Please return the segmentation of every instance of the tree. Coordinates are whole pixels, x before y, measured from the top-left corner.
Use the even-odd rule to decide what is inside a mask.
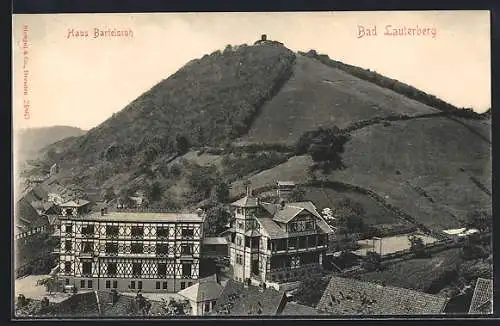
[[[321,277],[321,274],[316,276],[308,276],[303,280],[299,286],[295,295],[295,299],[298,303],[314,307],[317,305],[326,288],[328,284],[328,279]]]
[[[290,201],[296,202],[300,202],[304,200],[305,196],[306,193],[304,189],[300,187],[297,187],[293,189],[290,194]]]
[[[177,135],[176,140],[176,148],[178,155],[182,155],[186,153],[189,149],[190,146],[189,141],[187,137],[183,135]]]
[[[229,187],[227,183],[223,181],[220,181],[220,182],[216,184],[215,189],[216,200],[221,203],[227,203],[229,200]]]
[[[481,232],[487,232],[491,231],[492,227],[492,217],[488,212],[484,211],[474,211],[468,214],[466,224],[467,228],[474,228],[480,231]]]
[[[379,270],[381,267],[381,262],[382,260],[380,254],[377,253],[372,251],[369,251],[363,261],[363,266],[365,270],[370,271]]]
[[[56,281],[54,277],[52,276],[37,281],[37,285],[41,285],[45,286],[46,290],[50,294],[55,291],[57,290],[56,287]]]
[[[101,196],[102,197],[104,201],[108,202],[114,199],[115,199],[116,196],[114,192],[113,187],[107,187],[103,192]]]
[[[230,222],[231,214],[228,209],[224,206],[219,204],[214,206],[207,209],[206,214],[204,225],[204,234],[211,236],[217,236],[226,229],[226,225]]]
[[[156,181],[151,184],[151,185],[148,189],[147,196],[150,202],[157,202],[161,200],[163,195],[164,190],[160,182]]]
[[[336,225],[340,232],[345,235],[355,233],[359,233],[363,232],[366,228],[363,218],[364,212],[363,206],[359,203],[351,201],[349,198],[346,198],[336,205],[335,209],[334,214]]]
[[[17,298],[17,305],[16,305],[18,309],[21,308],[25,307],[29,302],[27,298],[22,294],[19,294]]]
[[[162,302],[160,306],[161,311],[161,315],[166,316],[178,316],[189,315],[191,310],[191,307],[188,300],[179,300],[179,301],[172,298],[168,301],[163,298],[161,298]]]
[[[414,253],[416,257],[422,258],[424,257],[428,257],[430,253],[426,250],[424,242],[422,238],[416,235],[407,236],[410,243],[410,251]]]
[[[134,299],[130,303],[129,309],[129,313],[132,315],[141,315],[145,316],[149,315],[149,314],[151,307],[151,302],[144,297],[140,291],[139,291]]]

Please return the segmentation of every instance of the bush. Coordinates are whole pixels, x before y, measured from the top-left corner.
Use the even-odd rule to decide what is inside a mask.
[[[301,281],[301,283],[294,297],[297,302],[301,304],[309,306],[314,307],[318,304],[328,284],[329,279],[318,275],[319,276],[308,277]]]

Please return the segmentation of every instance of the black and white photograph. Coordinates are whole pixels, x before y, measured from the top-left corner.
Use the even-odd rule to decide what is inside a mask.
[[[13,181],[12,190],[13,293],[12,316],[14,320],[77,319],[270,318],[356,318],[493,316],[493,296],[490,12],[486,10],[434,11],[375,11],[16,14],[12,16]]]

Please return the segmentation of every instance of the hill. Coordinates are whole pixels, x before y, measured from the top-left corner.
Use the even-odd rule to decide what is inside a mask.
[[[222,183],[231,184],[230,195],[236,198],[244,192],[244,183],[248,178],[256,191],[268,191],[278,179],[292,180],[306,187],[306,196],[324,206],[331,206],[343,199],[352,199],[365,206],[367,224],[415,223],[438,229],[462,225],[467,214],[474,210],[491,210],[490,114],[480,115],[462,110],[402,83],[363,69],[347,65],[313,53],[295,54],[279,43],[229,47],[190,62],[170,77],[162,81],[103,123],[82,136],[60,141],[45,150],[57,153],[43,162],[60,162],[59,181],[116,192],[143,190],[160,206],[175,207],[193,206],[213,194],[213,189]],[[339,164],[329,171],[312,170],[318,165],[308,147],[319,127],[344,135],[345,142],[336,147]]]
[[[27,160],[36,158],[39,151],[52,144],[70,137],[75,137],[83,135],[85,131],[77,127],[65,126],[52,126],[50,127],[27,128],[16,131],[14,136],[17,144],[17,154],[20,162]]]

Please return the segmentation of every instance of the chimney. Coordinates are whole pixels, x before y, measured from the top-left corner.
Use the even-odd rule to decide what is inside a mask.
[[[266,34],[262,34],[261,37],[261,41],[266,41],[267,39],[267,35]]]

